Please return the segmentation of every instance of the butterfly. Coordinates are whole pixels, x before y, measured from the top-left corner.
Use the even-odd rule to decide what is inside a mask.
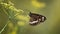
[[[46,19],[46,17],[42,15],[34,13],[29,12],[31,13],[29,13],[30,19],[29,24],[32,25],[36,25],[45,21]]]

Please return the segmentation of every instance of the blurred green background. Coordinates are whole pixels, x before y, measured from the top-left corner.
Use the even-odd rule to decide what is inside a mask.
[[[0,2],[0,32],[1,32],[1,34],[60,34],[60,0],[6,0],[4,1],[4,0],[1,0],[1,2]],[[33,12],[34,13],[40,14],[46,16],[47,20],[44,23],[39,24],[35,26],[31,26],[31,25],[29,25],[29,12]],[[4,28],[5,24],[8,23],[8,25]],[[1,30],[4,28],[4,30],[3,30],[2,33]],[[1,2],[3,2],[1,5]],[[10,20],[9,20],[9,17],[10,17]],[[4,2],[5,4],[3,4]],[[17,15],[16,17],[15,15]],[[8,4],[11,4],[11,5]],[[6,3],[8,3],[6,4]],[[6,12],[8,12],[6,13]],[[9,6],[10,6],[10,7]],[[8,15],[7,14],[8,14]],[[15,16],[15,17],[14,17]],[[9,22],[9,23],[8,22]]]

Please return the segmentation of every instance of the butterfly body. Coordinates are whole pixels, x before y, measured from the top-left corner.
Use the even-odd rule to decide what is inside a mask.
[[[30,15],[30,20],[29,24],[32,25],[38,25],[36,24],[41,23],[45,21],[46,19],[46,17],[42,15],[33,13],[30,12],[29,17]]]

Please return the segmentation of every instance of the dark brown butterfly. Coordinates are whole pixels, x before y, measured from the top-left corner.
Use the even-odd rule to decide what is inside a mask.
[[[36,25],[45,21],[46,19],[46,17],[45,16],[33,13],[30,12],[29,14],[30,18],[30,20],[29,24],[32,25]]]

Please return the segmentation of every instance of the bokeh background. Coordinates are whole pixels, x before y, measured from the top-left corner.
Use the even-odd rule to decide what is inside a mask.
[[[1,34],[60,34],[60,0],[0,0],[0,32]],[[35,26],[31,26],[31,25],[29,25],[29,12],[33,12],[34,13],[40,14],[46,16],[47,20],[44,22]],[[5,27],[5,26],[7,26]],[[8,23],[8,24],[7,23]],[[6,24],[7,24],[7,25]]]

